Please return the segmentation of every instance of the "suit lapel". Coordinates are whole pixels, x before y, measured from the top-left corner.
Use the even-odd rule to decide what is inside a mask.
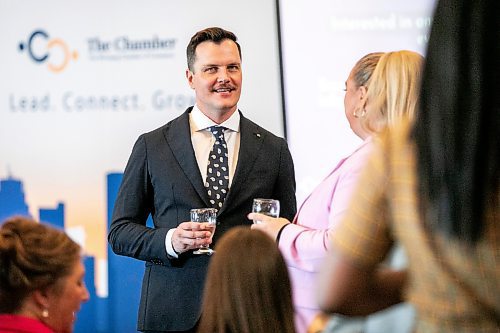
[[[208,207],[211,207],[209,201],[207,193],[202,180],[192,144],[190,134],[189,113],[192,108],[188,108],[185,113],[171,122],[168,127],[165,128],[164,133],[167,142],[182,171],[189,180],[197,193]]]
[[[240,112],[241,119],[240,120],[240,146],[237,165],[232,183],[230,189],[222,207],[220,213],[224,212],[227,208],[231,206],[238,196],[239,191],[243,188],[247,178],[253,168],[265,137],[265,133],[255,124],[244,117]]]

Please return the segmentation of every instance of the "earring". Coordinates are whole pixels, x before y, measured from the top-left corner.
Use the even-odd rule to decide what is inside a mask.
[[[44,318],[48,318],[49,317],[49,313],[48,309],[43,309],[42,313],[42,317]]]
[[[366,108],[364,107],[363,106],[361,115],[358,115],[357,110],[358,112],[358,109],[354,110],[353,115],[356,118],[363,118],[366,114]]]

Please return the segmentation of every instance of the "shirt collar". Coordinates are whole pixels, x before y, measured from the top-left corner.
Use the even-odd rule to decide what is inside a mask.
[[[220,124],[217,124],[214,122],[204,114],[203,114],[196,104],[190,113],[190,120],[191,126],[194,131],[200,131],[216,125],[222,126],[230,130],[235,132],[239,132],[240,119],[240,115],[237,109],[227,120]]]

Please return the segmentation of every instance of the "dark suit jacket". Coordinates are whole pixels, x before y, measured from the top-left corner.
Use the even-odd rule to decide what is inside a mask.
[[[139,311],[138,330],[186,330],[192,328],[199,318],[204,281],[210,257],[205,255],[193,255],[191,251],[181,254],[177,260],[167,257],[165,239],[167,231],[190,219],[189,211],[193,208],[211,207],[196,160],[190,137],[189,108],[182,115],[154,131],[141,135],[135,144],[126,168],[114,208],[108,239],[113,251],[117,254],[133,257],[146,262]],[[280,200],[282,217],[292,220],[296,212],[295,183],[293,162],[285,140],[270,133],[241,115],[240,126],[240,147],[236,170],[227,196],[217,218],[217,226],[213,241],[213,247],[223,233],[233,226],[251,224],[246,215],[251,211],[253,198],[272,198]],[[146,219],[150,213],[154,224],[154,229],[146,227]]]

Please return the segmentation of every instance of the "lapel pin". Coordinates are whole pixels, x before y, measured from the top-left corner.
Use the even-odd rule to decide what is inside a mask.
[[[261,134],[259,133],[254,133],[259,139],[261,136]]]

